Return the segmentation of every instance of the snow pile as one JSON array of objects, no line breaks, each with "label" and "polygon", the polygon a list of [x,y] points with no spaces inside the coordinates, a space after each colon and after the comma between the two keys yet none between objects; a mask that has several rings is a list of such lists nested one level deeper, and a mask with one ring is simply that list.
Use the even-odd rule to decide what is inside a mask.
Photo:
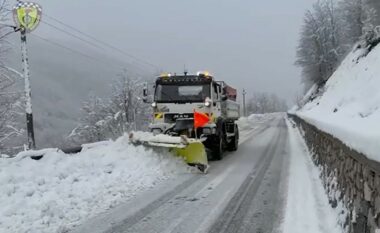
[{"label": "snow pile", "polygon": [[316,84],[314,84],[306,93],[298,103],[288,110],[288,113],[291,114],[296,114],[297,110],[301,109],[300,108],[300,106],[304,106],[306,104],[311,100],[313,100],[318,96],[316,95],[320,94],[318,90],[318,85]]},{"label": "snow pile", "polygon": [[5,154],[0,154],[0,159],[3,158],[10,158],[10,156]]},{"label": "snow pile", "polygon": [[155,135],[153,133],[149,132],[143,132],[139,131],[141,132],[132,132],[133,137],[132,138],[133,141],[147,141],[161,143],[162,143],[181,144],[183,140],[182,141],[181,137],[176,137],[168,135],[163,134]]},{"label": "snow pile", "polygon": [[314,164],[312,160],[306,145],[299,131],[287,120],[289,132],[290,160],[288,189],[284,221],[282,227],[284,233],[339,233],[344,232],[342,228],[339,224],[344,221],[344,217],[341,213],[347,213],[341,204],[335,210],[329,205],[329,201],[320,178],[320,173],[318,169]]},{"label": "snow pile", "polygon": [[339,68],[327,82],[322,95],[316,96],[313,100],[297,111],[297,115],[322,130],[335,136],[352,148],[366,155],[371,159],[380,161],[380,92],[380,46],[376,46],[367,56],[363,57],[363,50],[357,50],[348,55]]},{"label": "snow pile", "polygon": [[100,144],[86,147],[83,152],[75,155],[67,155],[57,150],[44,151],[45,156],[39,161],[30,159],[30,153],[21,153],[13,158],[0,158],[0,232],[33,232],[44,233],[65,232],[72,227],[91,217],[107,210],[129,199],[138,193],[154,186],[160,181],[171,178],[177,174],[187,172],[186,165],[179,159],[169,154],[158,154],[151,150],[147,150],[140,146],[136,147],[128,144],[128,136],[124,136],[114,142],[104,142]]},{"label": "snow pile", "polygon": [[240,131],[243,131],[252,129],[253,127],[252,123],[251,123],[247,117],[243,117],[241,118],[236,122],[238,126]]},{"label": "snow pile", "polygon": [[275,118],[278,117],[278,113],[270,113],[266,114],[253,114],[248,117],[241,117],[237,122],[240,131],[250,130],[253,129],[254,126],[265,122],[269,119]]}]

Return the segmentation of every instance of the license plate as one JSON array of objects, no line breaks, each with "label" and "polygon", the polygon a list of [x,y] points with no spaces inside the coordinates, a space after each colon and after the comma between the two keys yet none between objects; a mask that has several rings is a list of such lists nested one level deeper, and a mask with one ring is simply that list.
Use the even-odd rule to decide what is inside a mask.
[{"label": "license plate", "polygon": [[193,117],[192,114],[174,114],[173,117],[174,120],[178,119],[191,118]]}]

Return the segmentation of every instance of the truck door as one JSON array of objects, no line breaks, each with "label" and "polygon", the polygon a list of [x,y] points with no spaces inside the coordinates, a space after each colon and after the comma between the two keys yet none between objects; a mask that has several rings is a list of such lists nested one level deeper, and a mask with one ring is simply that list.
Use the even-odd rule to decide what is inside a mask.
[{"label": "truck door", "polygon": [[214,95],[213,100],[213,113],[216,119],[217,118],[221,116],[221,92],[222,88],[221,87],[218,83],[214,83],[213,88],[214,89],[213,92]]}]

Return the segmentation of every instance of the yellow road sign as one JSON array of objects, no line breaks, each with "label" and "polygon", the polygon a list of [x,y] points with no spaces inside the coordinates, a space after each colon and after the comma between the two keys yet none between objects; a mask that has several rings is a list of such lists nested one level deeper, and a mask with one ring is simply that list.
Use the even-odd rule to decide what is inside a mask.
[{"label": "yellow road sign", "polygon": [[34,30],[38,25],[41,19],[42,12],[42,8],[36,3],[30,2],[18,2],[13,8],[13,13],[14,19],[16,23],[19,27],[23,28],[28,32],[30,32]]},{"label": "yellow road sign", "polygon": [[162,119],[163,117],[163,113],[155,113],[154,115],[155,119]]}]

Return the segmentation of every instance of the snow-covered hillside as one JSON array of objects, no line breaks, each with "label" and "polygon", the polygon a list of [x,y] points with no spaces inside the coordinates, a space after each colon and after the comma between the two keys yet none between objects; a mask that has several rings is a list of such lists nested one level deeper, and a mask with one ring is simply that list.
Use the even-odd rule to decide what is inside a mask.
[{"label": "snow-covered hillside", "polygon": [[44,150],[45,155],[39,162],[29,158],[31,152],[23,152],[12,158],[0,158],[0,232],[37,232],[41,233],[64,232],[73,225],[78,224],[87,219],[128,200],[140,192],[153,187],[161,181],[171,178],[178,174],[188,172],[186,164],[182,160],[167,153],[156,153],[140,146],[136,147],[129,144],[127,135],[114,142],[99,143],[84,147],[84,151],[75,155],[67,155],[53,149]]},{"label": "snow-covered hillside", "polygon": [[367,155],[371,159],[380,161],[380,67],[380,45],[377,45],[367,56],[363,57],[363,50],[356,50],[349,54],[338,69],[328,81],[325,86],[322,94],[318,96],[295,113],[300,117],[324,131],[329,133],[338,138],[352,148]]}]

